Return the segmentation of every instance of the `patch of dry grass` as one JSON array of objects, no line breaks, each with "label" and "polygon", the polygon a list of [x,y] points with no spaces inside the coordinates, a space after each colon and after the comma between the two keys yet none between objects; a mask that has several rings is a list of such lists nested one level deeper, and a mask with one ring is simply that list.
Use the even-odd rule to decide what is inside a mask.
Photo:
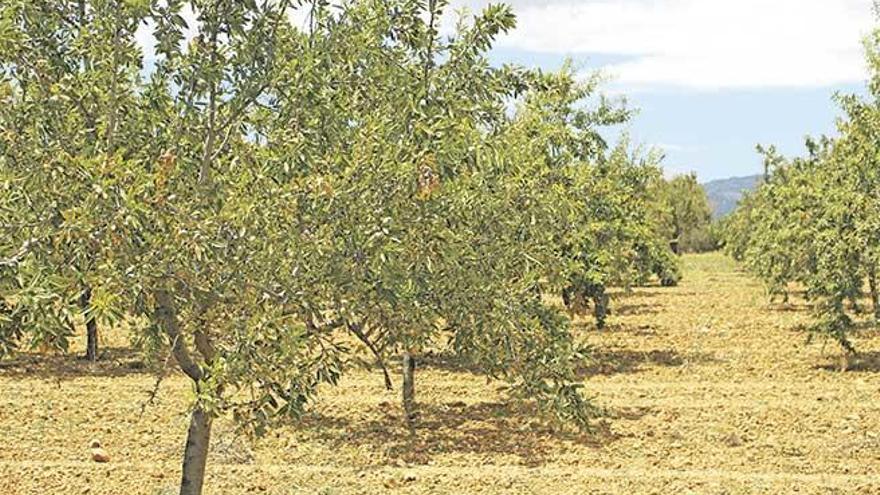
[{"label": "patch of dry grass", "polygon": [[[721,255],[686,256],[684,282],[677,288],[648,287],[616,295],[608,329],[597,333],[589,321],[576,322],[595,350],[596,361],[584,365],[589,390],[609,413],[590,436],[555,431],[537,420],[530,406],[507,403],[495,385],[476,375],[441,362],[429,363],[417,376],[422,413],[420,434],[411,439],[402,423],[397,393],[385,391],[379,373],[355,372],[326,394],[301,425],[278,430],[254,446],[235,438],[221,420],[213,439],[207,494],[331,494],[378,493],[425,494],[510,493],[534,494],[665,493],[880,493],[880,333],[866,327],[854,339],[864,356],[846,374],[835,371],[838,351],[833,344],[810,343],[799,329],[810,317],[802,303],[787,309],[768,305],[762,288]],[[123,336],[111,336],[109,361],[95,366],[70,358],[25,357],[0,367],[0,494],[29,495],[52,493],[129,494],[174,494],[186,424],[185,408],[190,394],[188,383],[176,375],[163,382],[155,405],[141,409],[155,381],[125,350]],[[91,438],[99,438],[113,460],[106,465],[91,462],[88,449]]]}]

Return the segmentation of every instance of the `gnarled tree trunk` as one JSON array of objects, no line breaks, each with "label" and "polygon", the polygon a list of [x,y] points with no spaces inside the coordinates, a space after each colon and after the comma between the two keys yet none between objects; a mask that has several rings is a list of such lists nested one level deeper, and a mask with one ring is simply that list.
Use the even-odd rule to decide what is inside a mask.
[{"label": "gnarled tree trunk", "polygon": [[[209,446],[212,416],[198,403],[192,413],[184,454],[180,491],[180,495],[201,495]],[[204,379],[204,373],[200,365],[194,361],[182,335],[174,299],[167,289],[162,288],[153,292],[156,304],[154,317],[161,325],[170,340],[172,353],[183,372],[198,385]],[[212,346],[203,332],[198,332],[195,340],[202,354],[213,354]]]}]

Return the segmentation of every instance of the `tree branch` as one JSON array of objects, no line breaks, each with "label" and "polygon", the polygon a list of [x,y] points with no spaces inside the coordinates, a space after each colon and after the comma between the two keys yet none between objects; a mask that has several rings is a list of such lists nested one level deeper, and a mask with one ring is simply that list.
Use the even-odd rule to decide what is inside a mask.
[{"label": "tree branch", "polygon": [[393,384],[390,375],[381,353],[377,346],[375,344],[363,330],[363,328],[359,323],[348,322],[347,327],[352,334],[353,334],[372,352],[376,359],[377,364],[381,369],[384,376],[385,386],[387,390],[393,390]]},{"label": "tree branch", "polygon": [[181,335],[179,322],[174,303],[172,297],[166,289],[159,289],[154,292],[154,296],[156,304],[155,313],[155,317],[160,323],[171,341],[172,348],[172,352],[179,365],[186,375],[190,377],[193,381],[198,382],[202,379],[204,375],[200,366],[194,362],[186,345]]}]

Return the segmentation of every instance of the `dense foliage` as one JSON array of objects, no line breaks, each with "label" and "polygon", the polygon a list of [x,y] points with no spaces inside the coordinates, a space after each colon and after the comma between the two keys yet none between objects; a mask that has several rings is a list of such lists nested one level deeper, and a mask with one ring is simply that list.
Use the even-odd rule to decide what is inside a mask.
[{"label": "dense foliage", "polygon": [[[128,319],[136,341],[152,352],[170,352],[196,393],[184,462],[181,493],[201,492],[212,418],[229,413],[244,431],[259,434],[276,421],[299,417],[321,383],[334,384],[353,360],[352,346],[363,343],[384,370],[392,356],[403,356],[406,417],[415,425],[414,364],[426,349],[439,347],[507,384],[515,395],[536,400],[547,413],[585,428],[592,413],[576,371],[584,355],[564,313],[544,298],[546,292],[593,303],[600,324],[607,310],[607,286],[639,284],[656,274],[666,285],[677,282],[678,270],[666,226],[672,212],[656,156],[633,153],[625,141],[610,151],[598,130],[628,119],[628,111],[594,95],[597,81],[577,82],[569,69],[552,74],[489,65],[485,55],[496,36],[515,25],[510,8],[496,5],[460,23],[453,37],[438,34],[445,1],[365,0],[334,6],[283,1],[14,0],[0,6],[0,334],[0,354],[29,343],[52,343],[63,350],[80,320],[96,334],[95,322]],[[137,40],[145,30],[154,36],[155,58],[147,61]],[[288,20],[296,8],[309,10],[308,28],[301,30]]]},{"label": "dense foliage", "polygon": [[772,296],[781,296],[787,301],[791,287],[802,287],[817,313],[813,331],[833,337],[847,352],[855,351],[849,335],[854,326],[852,313],[862,311],[858,300],[868,291],[876,317],[880,317],[880,303],[877,284],[880,238],[880,164],[876,142],[880,134],[880,59],[880,33],[874,33],[866,42],[868,58],[872,72],[868,97],[844,96],[837,97],[846,116],[838,122],[839,137],[807,141],[808,155],[786,160],[772,148],[759,150],[764,154],[767,173],[764,181],[756,192],[745,197],[738,209],[728,221],[725,230],[726,249],[766,283]]},{"label": "dense foliage", "polygon": [[694,173],[682,175],[678,175],[667,181],[663,192],[665,201],[668,203],[671,214],[668,227],[671,230],[677,252],[702,252],[711,251],[717,248],[717,241],[712,218],[712,210],[706,192],[699,183]]}]

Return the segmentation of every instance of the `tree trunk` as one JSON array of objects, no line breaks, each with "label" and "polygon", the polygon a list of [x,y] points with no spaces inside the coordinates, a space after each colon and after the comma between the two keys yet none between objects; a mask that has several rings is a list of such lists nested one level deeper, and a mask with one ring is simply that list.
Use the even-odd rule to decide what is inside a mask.
[{"label": "tree trunk", "polygon": [[185,448],[180,489],[180,495],[201,495],[203,488],[212,421],[212,417],[199,405],[193,410]]},{"label": "tree trunk", "polygon": [[871,269],[869,272],[868,277],[870,292],[874,314],[875,320],[880,321],[880,293],[878,293],[877,275],[875,270]]},{"label": "tree trunk", "polygon": [[570,287],[565,287],[562,292],[562,297],[565,307],[570,310],[572,306],[572,293],[573,289]]},{"label": "tree trunk", "polygon": [[851,356],[849,351],[845,350],[844,349],[840,357],[839,366],[839,372],[844,373],[848,371],[850,363],[850,358]]},{"label": "tree trunk", "polygon": [[863,311],[860,305],[859,305],[857,297],[853,295],[849,296],[850,307],[851,311],[852,311],[857,314],[861,314],[864,312]]},{"label": "tree trunk", "polygon": [[415,396],[414,377],[416,365],[415,358],[408,352],[404,352],[402,363],[403,373],[403,378],[402,391],[403,403],[407,424],[411,431],[415,431],[415,424],[417,416]]},{"label": "tree trunk", "polygon": [[89,310],[91,303],[92,291],[90,285],[84,285],[83,289],[80,296],[80,308],[84,315],[87,333],[86,360],[95,362],[98,358],[98,332],[97,323],[93,316],[89,316]]},{"label": "tree trunk", "polygon": [[607,293],[601,288],[593,295],[594,311],[594,315],[597,323],[597,327],[600,331],[605,328],[609,311],[610,299]]}]

